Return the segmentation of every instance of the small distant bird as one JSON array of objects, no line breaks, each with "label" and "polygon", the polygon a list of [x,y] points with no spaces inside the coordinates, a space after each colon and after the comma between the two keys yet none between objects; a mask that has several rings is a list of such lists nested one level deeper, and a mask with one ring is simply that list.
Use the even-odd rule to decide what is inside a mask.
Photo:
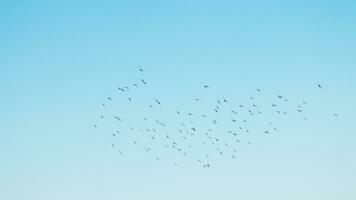
[{"label": "small distant bird", "polygon": [[318,82],[317,86],[321,89],[322,89],[321,83],[320,85]]},{"label": "small distant bird", "polygon": [[124,92],[126,91],[122,88],[118,87],[118,91],[119,90],[123,92]]},{"label": "small distant bird", "polygon": [[98,125],[94,124],[94,128],[97,128],[97,126]]},{"label": "small distant bird", "polygon": [[146,85],[147,83],[144,79],[140,79],[143,84]]},{"label": "small distant bird", "polygon": [[138,86],[135,82],[133,85],[137,88],[138,88]]},{"label": "small distant bird", "polygon": [[205,90],[206,89],[209,88],[209,85],[204,85]]},{"label": "small distant bird", "polygon": [[159,100],[155,99],[155,102],[159,105],[161,105],[161,102]]},{"label": "small distant bird", "polygon": [[141,68],[139,68],[140,73],[141,72],[143,72],[145,71]]},{"label": "small distant bird", "polygon": [[108,100],[112,101],[112,98],[111,97],[107,97]]},{"label": "small distant bird", "polygon": [[338,114],[336,113],[334,114],[333,115],[333,116],[338,117]]},{"label": "small distant bird", "polygon": [[257,92],[261,92],[261,89],[257,89]]},{"label": "small distant bird", "polygon": [[132,98],[128,98],[128,101],[131,102],[132,100]]}]

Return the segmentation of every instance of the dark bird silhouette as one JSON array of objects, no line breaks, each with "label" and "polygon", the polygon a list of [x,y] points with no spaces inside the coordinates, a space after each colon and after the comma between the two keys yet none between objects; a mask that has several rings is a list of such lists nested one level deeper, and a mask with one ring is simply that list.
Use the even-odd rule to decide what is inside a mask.
[{"label": "dark bird silhouette", "polygon": [[155,102],[159,105],[161,105],[161,102],[159,100],[155,99]]},{"label": "dark bird silhouette", "polygon": [[205,90],[206,89],[209,88],[209,85],[204,85]]},{"label": "dark bird silhouette", "polygon": [[143,84],[146,85],[147,83],[144,79],[140,79]]},{"label": "dark bird silhouette", "polygon": [[107,97],[108,100],[112,101],[112,98],[111,97]]},{"label": "dark bird silhouette", "polygon": [[318,82],[317,86],[321,89],[322,89],[321,83],[320,85]]}]

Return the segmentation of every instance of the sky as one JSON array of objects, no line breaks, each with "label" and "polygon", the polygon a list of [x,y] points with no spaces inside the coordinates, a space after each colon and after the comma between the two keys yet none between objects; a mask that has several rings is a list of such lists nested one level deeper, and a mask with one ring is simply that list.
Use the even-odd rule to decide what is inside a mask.
[{"label": "sky", "polygon": [[[276,1],[144,1],[50,1],[2,0],[0,4],[0,160],[0,200],[62,200],[93,199],[174,200],[219,199],[234,200],[239,198],[249,200],[340,199],[351,200],[356,198],[356,127],[354,114],[356,110],[356,25],[356,3],[352,1]],[[264,115],[265,119],[279,122],[279,132],[268,135],[254,133],[249,139],[253,144],[240,146],[237,160],[223,158],[214,160],[210,169],[204,169],[191,158],[184,159],[166,152],[160,152],[164,158],[159,162],[123,141],[118,141],[127,150],[123,156],[111,148],[112,139],[109,133],[112,124],[102,125],[103,129],[94,129],[93,124],[97,123],[101,114],[117,111],[131,117],[140,117],[146,113],[142,106],[156,96],[162,101],[161,117],[172,123],[176,120],[174,113],[175,109],[202,111],[205,107],[196,105],[191,100],[197,96],[210,100],[224,96],[236,104],[247,102],[250,95],[256,95],[256,88],[261,88],[262,92],[257,98],[260,105],[269,105],[279,93],[291,99],[286,109],[291,110],[301,101],[307,101],[308,120],[303,120],[297,115],[282,119],[272,114]],[[116,87],[130,84],[144,77],[150,85],[134,94],[138,103],[134,106],[121,103]],[[103,110],[101,105],[109,95],[117,102]],[[255,123],[252,129],[262,129],[262,124]],[[146,70],[143,74],[138,72],[138,65]],[[203,122],[198,126],[207,128],[210,124]],[[209,90],[201,89],[204,84],[210,84]],[[179,167],[172,165],[171,160],[177,160]],[[323,89],[316,87],[319,82]]]}]

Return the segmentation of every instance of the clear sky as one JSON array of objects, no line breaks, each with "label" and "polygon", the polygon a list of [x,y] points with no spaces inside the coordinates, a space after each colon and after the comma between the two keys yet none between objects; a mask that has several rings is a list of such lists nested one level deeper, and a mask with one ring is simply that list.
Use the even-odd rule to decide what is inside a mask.
[{"label": "clear sky", "polygon": [[[347,0],[331,1],[186,1],[79,1],[1,0],[0,8],[0,200],[92,200],[96,199],[171,200],[223,199],[274,200],[356,199],[356,92],[356,2]],[[252,133],[252,144],[240,147],[238,160],[223,158],[215,161],[211,169],[204,169],[191,159],[183,159],[177,156],[162,152],[168,159],[157,162],[145,153],[127,145],[125,154],[121,155],[111,148],[112,139],[106,130],[93,128],[103,110],[101,104],[110,95],[118,102],[116,86],[131,84],[142,76],[149,82],[149,89],[141,89],[137,97],[141,103],[158,96],[165,106],[159,114],[167,121],[174,121],[173,113],[177,107],[186,111],[204,109],[193,104],[190,100],[197,96],[208,99],[225,96],[237,105],[246,101],[250,95],[256,95],[256,88],[262,88],[262,93],[258,103],[268,105],[273,102],[274,95],[282,94],[291,99],[289,110],[303,100],[308,101],[308,121],[303,121],[296,115],[279,120],[279,132],[267,136],[260,133]],[[114,109],[131,116],[142,116],[143,112],[139,106],[124,106],[118,103]],[[212,87],[206,93],[202,92],[202,84],[208,84]],[[268,120],[278,120],[274,114],[263,116]],[[179,167],[173,166],[169,159],[179,160]],[[144,75],[138,74],[138,64],[145,69]],[[317,89],[317,83],[323,84],[323,90]],[[259,129],[261,124],[255,124],[253,128]],[[338,118],[333,117],[334,112],[339,114]],[[199,126],[208,127],[208,123]]]}]

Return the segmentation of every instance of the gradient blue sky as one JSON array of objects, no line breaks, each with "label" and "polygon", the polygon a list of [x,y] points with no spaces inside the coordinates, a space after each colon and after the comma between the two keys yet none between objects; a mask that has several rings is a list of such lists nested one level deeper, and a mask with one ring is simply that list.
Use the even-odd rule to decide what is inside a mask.
[{"label": "gradient blue sky", "polygon": [[[356,3],[352,1],[149,1],[12,1],[2,0],[0,4],[0,122],[0,200],[64,200],[93,199],[174,200],[218,199],[275,200],[356,199],[356,126],[355,122],[356,100]],[[146,70],[145,77],[155,89],[142,91],[143,96],[157,95],[169,105],[181,106],[188,110],[195,108],[186,100],[194,97],[203,83],[209,83],[212,87],[207,97],[223,95],[241,101],[259,88],[269,95],[283,94],[297,101],[304,99],[308,101],[310,121],[304,122],[293,118],[281,122],[280,132],[271,136],[257,135],[252,146],[242,148],[237,161],[225,159],[217,161],[212,169],[204,170],[189,160],[177,168],[165,162],[158,163],[141,152],[133,150],[131,154],[120,156],[110,148],[110,139],[91,127],[100,112],[100,105],[106,96],[113,94],[117,85],[129,84],[137,78],[137,65],[142,65]],[[121,111],[140,116],[140,110],[127,107],[119,107]],[[320,82],[324,86],[324,90],[318,90],[315,85]],[[167,108],[165,118],[172,120]],[[338,118],[331,117],[333,113],[340,113]],[[270,102],[268,95],[261,102]]]}]

